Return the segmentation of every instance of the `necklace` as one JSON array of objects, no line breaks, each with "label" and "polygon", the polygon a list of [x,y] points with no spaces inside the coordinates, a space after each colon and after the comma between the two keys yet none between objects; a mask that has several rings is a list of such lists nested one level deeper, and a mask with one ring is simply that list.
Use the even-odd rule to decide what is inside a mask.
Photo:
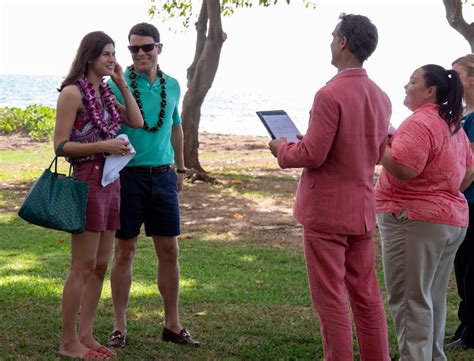
[{"label": "necklace", "polygon": [[145,118],[140,97],[140,92],[139,92],[136,80],[137,75],[133,65],[129,67],[129,75],[131,82],[131,86],[133,90],[133,94],[136,100],[138,106],[142,115],[144,122],[143,128],[148,131],[152,132],[156,132],[162,127],[165,114],[165,110],[167,102],[166,97],[166,81],[163,76],[163,73],[157,64],[157,75],[159,79],[161,86],[161,93],[160,91],[161,100],[160,104],[161,108],[158,116],[158,120],[156,126],[150,127]]},{"label": "necklace", "polygon": [[[109,86],[101,80],[99,88],[100,97],[97,97],[92,83],[84,75],[78,80],[78,84],[82,91],[83,95],[82,100],[84,108],[88,115],[92,123],[102,134],[107,139],[115,137],[117,129],[118,129],[121,121],[121,116],[115,105],[115,99]],[[110,121],[107,122],[104,117],[101,107],[98,102],[98,98],[102,98],[104,102],[104,108],[107,110],[111,117]]]}]

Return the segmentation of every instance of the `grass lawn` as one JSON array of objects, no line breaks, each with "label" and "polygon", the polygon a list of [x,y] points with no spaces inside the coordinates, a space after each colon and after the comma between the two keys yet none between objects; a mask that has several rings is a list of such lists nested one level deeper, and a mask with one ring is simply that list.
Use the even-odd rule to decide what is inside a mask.
[{"label": "grass lawn", "polygon": [[[187,182],[181,198],[183,234],[180,238],[180,263],[181,267],[180,310],[182,322],[203,344],[199,349],[183,348],[162,342],[160,338],[163,319],[163,310],[155,282],[156,261],[151,240],[141,236],[134,264],[134,275],[129,310],[129,344],[115,359],[127,360],[323,360],[318,323],[313,312],[308,290],[301,241],[301,227],[292,220],[291,209],[298,171],[280,171],[271,155],[262,150],[266,145],[266,139],[234,138],[221,141],[240,145],[228,150],[213,137],[211,142],[201,141],[202,163],[221,183],[214,185]],[[30,184],[49,163],[52,157],[51,145],[45,144],[17,151],[0,151],[0,337],[0,360],[55,360],[60,332],[60,309],[62,286],[68,272],[70,259],[70,243],[68,234],[28,225],[16,215],[17,208]],[[95,334],[103,343],[113,326],[111,293],[107,275],[95,323]],[[457,297],[455,285],[451,282],[448,297],[448,313],[447,334],[452,334],[457,324]],[[474,352],[447,353],[449,360],[474,360]],[[391,317],[388,313],[392,357],[398,355]],[[377,267],[381,286],[384,280],[379,261]],[[217,154],[213,146],[224,148]],[[356,347],[355,359],[359,360]],[[379,239],[375,243],[379,251]]]}]

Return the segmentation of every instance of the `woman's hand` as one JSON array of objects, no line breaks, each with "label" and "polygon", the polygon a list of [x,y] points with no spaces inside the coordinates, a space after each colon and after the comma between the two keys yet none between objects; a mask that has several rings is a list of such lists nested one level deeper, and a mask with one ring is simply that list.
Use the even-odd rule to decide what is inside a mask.
[{"label": "woman's hand", "polygon": [[123,74],[123,70],[119,63],[116,63],[114,69],[113,73],[111,74],[111,78],[113,81],[119,88],[121,90],[128,87],[125,79]]},{"label": "woman's hand", "polygon": [[119,138],[114,138],[116,139],[112,139],[105,141],[102,142],[103,151],[104,153],[124,155],[128,154],[130,151],[129,147],[130,141]]}]

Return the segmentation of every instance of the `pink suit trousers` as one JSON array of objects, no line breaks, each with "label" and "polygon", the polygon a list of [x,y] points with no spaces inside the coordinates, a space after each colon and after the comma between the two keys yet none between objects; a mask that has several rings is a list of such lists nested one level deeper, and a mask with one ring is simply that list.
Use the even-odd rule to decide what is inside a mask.
[{"label": "pink suit trousers", "polygon": [[349,301],[352,308],[360,354],[363,361],[390,361],[386,318],[375,270],[375,255],[373,237],[373,231],[360,236],[323,233],[304,227],[304,248],[309,284],[314,307],[319,316],[320,320],[324,351],[326,361],[353,361],[353,341]]}]

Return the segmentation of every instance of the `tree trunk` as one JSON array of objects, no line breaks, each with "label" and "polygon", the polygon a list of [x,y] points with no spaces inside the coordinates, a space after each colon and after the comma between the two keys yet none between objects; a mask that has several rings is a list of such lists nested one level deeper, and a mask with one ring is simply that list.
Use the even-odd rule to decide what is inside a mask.
[{"label": "tree trunk", "polygon": [[[201,107],[207,93],[211,87],[218,68],[221,50],[223,44],[226,39],[226,35],[222,28],[220,2],[219,0],[203,0],[198,20],[196,23],[197,36],[195,56],[193,62],[187,71],[187,90],[184,96],[183,101],[181,118],[183,123],[184,141],[184,153],[185,165],[187,168],[194,169],[200,172],[206,172],[200,164],[198,155],[199,141],[199,125],[201,113]],[[209,31],[206,30],[209,24]]]},{"label": "tree trunk", "polygon": [[449,24],[452,27],[464,37],[468,42],[471,48],[471,52],[474,53],[474,23],[468,24],[465,20],[463,16],[462,7],[462,0],[443,0],[444,5],[446,10],[446,17]]}]

